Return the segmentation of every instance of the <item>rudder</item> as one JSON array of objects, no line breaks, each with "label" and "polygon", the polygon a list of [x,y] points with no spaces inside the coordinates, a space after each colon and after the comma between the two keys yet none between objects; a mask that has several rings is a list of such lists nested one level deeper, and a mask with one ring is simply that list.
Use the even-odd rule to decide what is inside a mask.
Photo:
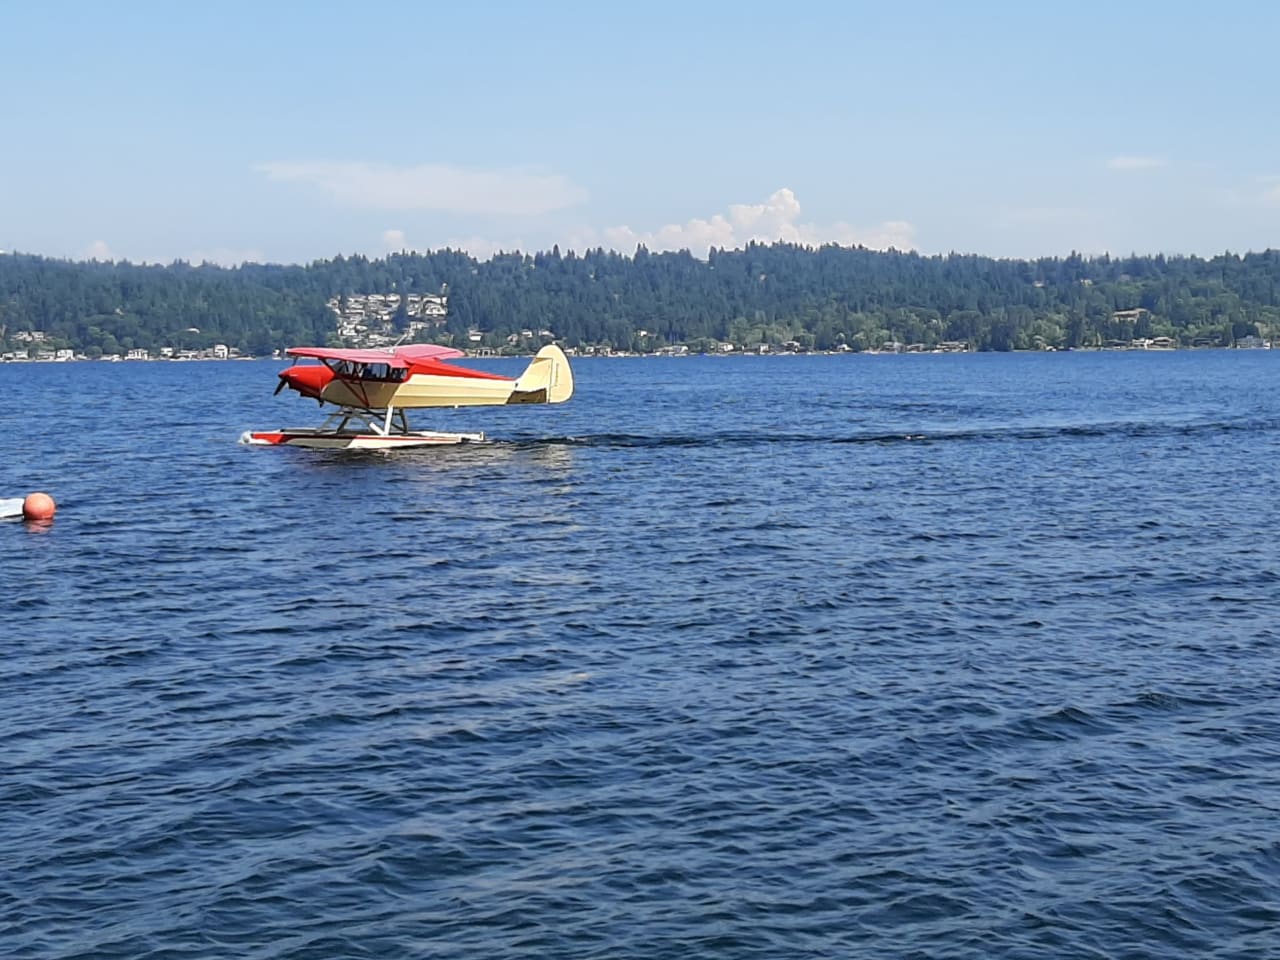
[{"label": "rudder", "polygon": [[507,403],[511,404],[526,403],[560,403],[566,401],[572,396],[574,388],[573,375],[567,358],[559,347],[553,344],[541,347],[530,364],[517,380]]}]

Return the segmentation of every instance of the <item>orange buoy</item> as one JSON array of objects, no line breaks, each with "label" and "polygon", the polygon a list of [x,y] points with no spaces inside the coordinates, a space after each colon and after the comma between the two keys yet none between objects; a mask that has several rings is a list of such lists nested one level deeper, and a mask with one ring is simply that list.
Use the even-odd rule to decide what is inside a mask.
[{"label": "orange buoy", "polygon": [[23,519],[30,521],[48,521],[53,519],[56,511],[56,504],[52,497],[42,492],[33,492],[24,499],[22,507]]}]

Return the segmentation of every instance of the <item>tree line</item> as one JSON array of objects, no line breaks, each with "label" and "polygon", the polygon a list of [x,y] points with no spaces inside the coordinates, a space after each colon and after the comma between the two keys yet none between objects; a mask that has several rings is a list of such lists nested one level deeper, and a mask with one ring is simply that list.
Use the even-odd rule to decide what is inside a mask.
[{"label": "tree line", "polygon": [[711,250],[704,260],[685,251],[653,253],[641,246],[630,256],[611,251],[502,253],[482,262],[461,251],[405,252],[378,258],[339,256],[305,265],[162,265],[70,261],[25,254],[0,254],[0,346],[26,350],[32,330],[45,333],[44,347],[66,347],[95,356],[142,348],[205,349],[219,342],[253,356],[294,345],[332,343],[337,326],[329,298],[371,293],[447,293],[447,318],[421,331],[418,338],[461,346],[525,349],[522,333],[548,330],[564,345],[645,352],[682,343],[695,350],[715,349],[716,343],[794,345],[806,350],[875,349],[886,343],[933,345],[956,340],[978,350],[1075,348],[1164,336],[1183,345],[1231,345],[1245,337],[1280,337],[1280,251],[1214,256],[1070,256],[1019,260],[957,254],[933,255],[852,247],[754,243],[740,250]]}]

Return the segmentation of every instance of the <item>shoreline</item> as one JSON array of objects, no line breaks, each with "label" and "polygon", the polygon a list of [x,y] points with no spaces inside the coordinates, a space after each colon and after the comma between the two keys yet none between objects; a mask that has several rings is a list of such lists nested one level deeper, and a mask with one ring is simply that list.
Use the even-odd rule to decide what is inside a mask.
[{"label": "shoreline", "polygon": [[[1177,347],[1105,346],[998,351],[938,349],[791,351],[784,350],[701,352],[667,350],[645,353],[621,351],[581,353],[565,351],[573,361],[605,359],[644,358],[664,358],[679,359],[697,357],[733,358],[739,357],[870,356],[922,356],[979,354],[1126,353],[1257,352],[1265,352],[1274,349],[1272,343],[1261,346],[1181,346]],[[31,358],[6,355],[0,357],[0,364],[121,363],[162,363],[275,361],[288,362],[288,358],[281,356],[187,357],[130,357],[108,356],[93,358],[82,355]],[[465,360],[529,359],[533,354],[502,354],[482,352],[466,352]]]}]

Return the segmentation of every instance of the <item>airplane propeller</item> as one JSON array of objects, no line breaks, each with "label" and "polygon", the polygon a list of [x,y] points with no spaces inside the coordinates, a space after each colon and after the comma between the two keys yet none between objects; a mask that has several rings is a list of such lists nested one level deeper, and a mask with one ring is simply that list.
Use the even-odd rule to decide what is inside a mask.
[{"label": "airplane propeller", "polygon": [[286,382],[282,377],[279,381],[274,391],[273,392],[273,396],[278,395],[281,390],[286,386]]}]

